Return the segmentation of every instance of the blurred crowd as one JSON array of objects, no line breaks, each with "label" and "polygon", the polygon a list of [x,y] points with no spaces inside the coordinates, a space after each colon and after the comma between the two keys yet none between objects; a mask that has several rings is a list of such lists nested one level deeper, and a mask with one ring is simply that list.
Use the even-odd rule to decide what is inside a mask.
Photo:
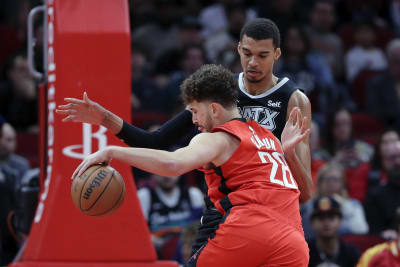
[{"label": "blurred crowd", "polygon": [[[219,0],[130,0],[132,95],[131,100],[133,124],[148,129],[164,122],[183,109],[179,93],[179,84],[202,65],[208,63],[222,64],[237,74],[242,71],[237,49],[241,27],[245,22],[257,17],[265,17],[274,21],[280,29],[282,56],[274,65],[275,76],[291,78],[311,99],[313,118],[310,139],[315,196],[301,207],[305,234],[310,243],[312,266],[314,260],[337,262],[342,259],[341,266],[351,266],[357,262],[361,252],[382,241],[399,240],[399,222],[395,213],[400,214],[400,73],[400,0]],[[29,230],[29,217],[20,216],[20,223],[16,215],[26,203],[21,203],[20,190],[24,185],[34,189],[38,173],[37,146],[17,147],[17,141],[38,140],[38,123],[37,82],[29,72],[26,58],[27,20],[28,12],[42,1],[36,0],[5,0],[0,2],[0,95],[0,188],[1,192],[0,228],[0,265],[9,262]],[[182,262],[187,259],[203,206],[204,182],[197,171],[174,179],[166,179],[134,170],[143,212],[148,223],[159,257],[165,259],[173,258]],[[35,25],[37,68],[41,69],[42,26],[39,20]],[[10,220],[14,222],[14,228],[10,229]],[[355,247],[343,245],[345,241]]]}]

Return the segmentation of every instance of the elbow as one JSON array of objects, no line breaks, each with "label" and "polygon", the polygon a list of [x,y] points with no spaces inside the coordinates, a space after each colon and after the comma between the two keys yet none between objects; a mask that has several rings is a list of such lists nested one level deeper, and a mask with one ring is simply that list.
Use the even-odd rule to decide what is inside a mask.
[{"label": "elbow", "polygon": [[164,173],[163,176],[174,177],[180,176],[181,175],[185,173],[185,171],[181,163],[177,160],[169,160],[165,162],[163,170]]}]

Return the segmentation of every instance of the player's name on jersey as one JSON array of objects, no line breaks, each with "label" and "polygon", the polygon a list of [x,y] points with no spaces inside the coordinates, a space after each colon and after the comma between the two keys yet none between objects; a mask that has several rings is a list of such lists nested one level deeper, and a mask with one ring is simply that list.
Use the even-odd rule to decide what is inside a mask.
[{"label": "player's name on jersey", "polygon": [[259,138],[258,136],[253,129],[249,126],[249,127],[253,134],[250,139],[252,142],[257,148],[258,149],[262,149],[260,148],[264,147],[269,150],[272,149],[272,150],[276,150],[275,143],[273,139],[269,138]]}]

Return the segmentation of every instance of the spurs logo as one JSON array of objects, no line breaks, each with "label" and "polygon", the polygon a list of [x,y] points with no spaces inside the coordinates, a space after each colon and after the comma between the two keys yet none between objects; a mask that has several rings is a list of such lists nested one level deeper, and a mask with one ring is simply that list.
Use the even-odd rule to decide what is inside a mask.
[{"label": "spurs logo", "polygon": [[276,124],[274,119],[278,116],[279,112],[271,110],[265,107],[255,106],[244,106],[243,108],[239,108],[240,115],[244,118],[250,118],[257,121],[257,122],[265,127],[269,130],[272,131],[276,128]]}]

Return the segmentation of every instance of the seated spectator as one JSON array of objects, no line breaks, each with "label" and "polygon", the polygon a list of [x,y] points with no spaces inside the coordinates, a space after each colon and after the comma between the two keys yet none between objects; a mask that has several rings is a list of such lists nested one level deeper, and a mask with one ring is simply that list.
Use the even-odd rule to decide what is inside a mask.
[{"label": "seated spectator", "polygon": [[310,23],[304,28],[309,37],[312,47],[314,50],[322,53],[330,66],[333,72],[335,78],[339,78],[342,76],[343,62],[343,45],[341,40],[337,34],[333,30],[336,23],[336,12],[334,2],[327,0],[321,0],[317,1],[314,1],[314,5],[310,13],[310,18],[309,16]]},{"label": "seated spectator", "polygon": [[387,65],[387,61],[385,56],[383,52],[380,48],[375,45],[376,34],[373,25],[366,23],[360,23],[357,27],[355,33],[355,45],[346,53],[345,58],[345,64],[347,80],[350,84],[358,74],[360,72],[364,70],[382,70],[386,69]]},{"label": "seated spectator", "polygon": [[398,85],[400,82],[400,39],[393,39],[387,46],[388,70],[371,79],[366,88],[366,105],[370,114],[375,116],[383,121],[387,126],[395,128],[396,130],[400,130],[400,92],[398,89]]},{"label": "seated spectator", "polygon": [[395,130],[391,129],[385,129],[382,133],[378,138],[376,145],[375,144],[374,154],[370,162],[360,165],[347,180],[349,191],[349,196],[355,198],[364,203],[367,192],[372,190],[378,186],[383,184],[387,182],[387,177],[386,170],[391,168],[392,163],[391,162],[388,153],[389,150],[387,148],[395,143],[395,142],[400,140],[400,136]]},{"label": "seated spectator", "polygon": [[354,138],[352,134],[352,128],[353,126],[351,114],[346,108],[339,108],[330,115],[327,121],[326,134],[324,146],[327,151],[331,154],[336,161],[346,168],[346,178],[349,177],[349,170],[355,168],[361,164],[369,161],[373,154],[373,147],[365,142]]},{"label": "seated spectator", "polygon": [[397,233],[395,225],[395,214],[397,209],[400,208],[400,141],[395,142],[397,143],[387,146],[387,157],[389,167],[387,170],[387,174],[388,180],[386,184],[379,186],[367,194],[365,205],[367,218],[370,228],[370,232],[373,234],[377,234],[384,238],[384,239],[393,240],[397,238]]},{"label": "seated spectator", "polygon": [[145,187],[138,190],[138,195],[144,216],[149,226],[153,242],[158,252],[171,236],[181,233],[184,227],[200,219],[204,206],[204,201],[202,192],[197,187],[187,187],[179,184],[180,177],[162,177],[152,173],[151,178],[155,183],[155,187]]},{"label": "seated spectator", "polygon": [[[228,27],[228,21],[226,9],[229,4],[233,2],[240,4],[245,4],[246,1],[242,0],[237,0],[233,1],[229,0],[221,0],[214,4],[210,5],[200,11],[199,18],[203,27],[203,35],[206,39],[222,30],[226,30]],[[245,13],[246,11],[246,22],[256,18],[257,14],[255,10],[251,8],[246,8]]]},{"label": "seated spectator", "polygon": [[162,81],[173,73],[182,69],[181,63],[179,59],[185,47],[193,45],[203,46],[204,40],[201,34],[202,26],[199,21],[197,17],[189,16],[183,16],[178,26],[177,43],[172,47],[163,51],[160,55],[155,58],[154,67],[154,77],[156,80],[159,87],[163,87],[166,81]]},{"label": "seated spectator", "polygon": [[355,266],[359,258],[360,254],[357,248],[351,244],[345,243],[340,240],[339,233],[338,231],[342,222],[342,215],[339,203],[334,199],[330,197],[320,197],[314,200],[313,205],[314,209],[311,218],[312,226],[316,233],[315,239],[307,240],[310,251],[310,256],[309,267],[315,267],[320,266],[351,267]]},{"label": "seated spectator", "polygon": [[228,50],[235,49],[235,54],[236,52],[237,45],[240,40],[240,33],[242,28],[246,21],[246,13],[245,9],[243,5],[238,5],[232,4],[226,6],[226,11],[228,23],[228,27],[227,28],[216,33],[208,38],[205,43],[205,48],[208,54],[208,59],[212,62],[216,62],[218,57],[223,51]]},{"label": "seated spectator", "polygon": [[396,211],[395,219],[396,223],[396,228],[398,239],[380,244],[379,244],[369,249],[363,253],[356,267],[366,267],[381,266],[400,267],[400,258],[399,254],[400,250],[400,207]]},{"label": "seated spectator", "polygon": [[162,99],[164,99],[164,110],[167,114],[171,115],[178,111],[180,111],[183,109],[183,105],[182,101],[180,97],[180,85],[189,75],[193,73],[204,64],[207,62],[205,52],[202,46],[196,45],[188,45],[183,49],[180,61],[181,70],[173,73],[170,78],[165,87],[162,88]]},{"label": "seated spectator", "polygon": [[[28,160],[16,154],[15,153],[17,143],[16,140],[16,133],[13,127],[9,123],[5,122],[0,124],[0,169],[8,168],[14,170],[18,180],[14,182],[14,187],[15,191],[19,185],[19,183],[26,171],[30,169],[30,166]],[[1,115],[0,116],[0,120],[2,120]]]},{"label": "seated spectator", "polygon": [[145,112],[162,112],[162,105],[164,101],[161,96],[161,90],[148,74],[148,59],[144,51],[140,48],[134,45],[131,52],[131,63],[132,85],[132,89],[131,104],[134,111]]},{"label": "seated spectator", "polygon": [[326,162],[330,160],[331,157],[328,152],[324,150],[321,146],[320,139],[320,130],[318,125],[314,120],[311,122],[310,133],[310,138],[309,143],[310,141],[311,163],[311,172],[314,185],[314,193],[317,185],[317,175],[319,170]]},{"label": "seated spectator", "polygon": [[8,223],[8,217],[10,213],[15,209],[15,197],[13,187],[9,180],[8,174],[4,173],[0,168],[0,266],[5,266],[11,262],[15,256],[18,250],[18,244],[12,235],[9,228]]},{"label": "seated spectator", "polygon": [[[334,198],[340,205],[342,217],[342,222],[338,232],[341,234],[367,234],[369,229],[364,212],[363,207],[359,201],[348,197],[346,184],[344,180],[344,171],[343,167],[335,162],[331,161],[323,166],[320,170],[318,174],[317,192],[316,196],[321,197],[325,196]],[[310,228],[308,224],[310,223],[310,215],[313,213],[311,201],[304,205],[306,205],[303,209],[303,223],[305,232],[308,237],[314,236],[314,232],[309,232]]]},{"label": "seated spectator", "polygon": [[0,115],[3,115],[7,121],[15,127],[17,131],[38,132],[38,111],[37,88],[33,77],[28,70],[28,64],[26,56],[22,54],[18,54],[15,56],[11,57],[6,68],[7,80],[0,83]]},{"label": "seated spectator", "polygon": [[308,37],[304,31],[297,26],[291,26],[284,37],[283,42],[283,49],[285,51],[275,65],[275,72],[280,76],[287,76],[296,82],[296,84],[308,94],[314,91],[321,91],[325,89],[333,89],[335,85],[332,72],[330,68],[322,54],[314,52],[311,47]]}]

